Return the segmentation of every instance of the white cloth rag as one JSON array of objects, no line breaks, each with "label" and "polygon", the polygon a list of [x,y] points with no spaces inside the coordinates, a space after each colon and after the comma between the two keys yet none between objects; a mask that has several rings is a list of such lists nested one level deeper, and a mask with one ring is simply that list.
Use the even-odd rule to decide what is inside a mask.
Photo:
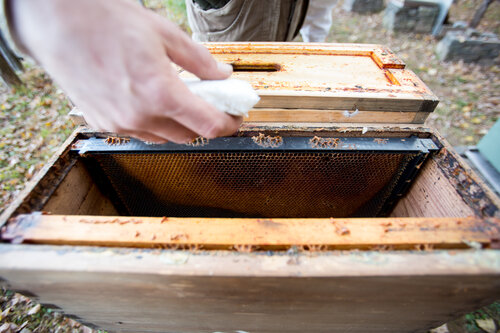
[{"label": "white cloth rag", "polygon": [[248,81],[235,79],[215,80],[183,79],[184,82],[190,90],[191,92],[200,97],[217,108],[219,110],[226,113],[237,116],[247,116],[249,110],[261,99]]}]

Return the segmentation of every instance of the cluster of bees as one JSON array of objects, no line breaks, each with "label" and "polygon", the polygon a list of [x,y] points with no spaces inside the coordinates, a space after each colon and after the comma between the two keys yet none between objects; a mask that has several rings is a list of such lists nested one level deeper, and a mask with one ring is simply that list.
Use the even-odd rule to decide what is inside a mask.
[{"label": "cluster of bees", "polygon": [[121,145],[130,142],[130,140],[129,138],[115,137],[110,137],[112,136],[108,137],[104,140],[106,144],[111,145]]},{"label": "cluster of bees", "polygon": [[337,148],[340,143],[340,139],[338,138],[323,138],[316,136],[314,136],[309,142],[313,148]]},{"label": "cluster of bees", "polygon": [[258,145],[266,148],[273,147],[271,148],[279,147],[283,142],[283,141],[282,137],[278,136],[273,137],[268,135],[264,135],[263,133],[259,133],[259,135],[257,136],[252,137],[252,140]]}]

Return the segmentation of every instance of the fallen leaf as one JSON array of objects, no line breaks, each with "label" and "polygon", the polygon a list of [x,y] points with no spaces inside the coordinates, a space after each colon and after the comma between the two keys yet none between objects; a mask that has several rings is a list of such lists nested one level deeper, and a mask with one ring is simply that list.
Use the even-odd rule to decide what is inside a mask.
[{"label": "fallen leaf", "polygon": [[0,326],[0,333],[7,333],[11,332],[10,325],[10,323],[5,323]]},{"label": "fallen leaf", "polygon": [[489,318],[485,319],[477,319],[475,320],[478,327],[489,333],[496,333],[497,331],[495,323],[493,319]]},{"label": "fallen leaf", "polygon": [[469,113],[472,109],[472,107],[468,105],[467,105],[463,107],[462,110],[463,113]]},{"label": "fallen leaf", "polygon": [[37,304],[26,313],[29,315],[33,315],[39,312],[41,308],[41,305],[39,304]]}]

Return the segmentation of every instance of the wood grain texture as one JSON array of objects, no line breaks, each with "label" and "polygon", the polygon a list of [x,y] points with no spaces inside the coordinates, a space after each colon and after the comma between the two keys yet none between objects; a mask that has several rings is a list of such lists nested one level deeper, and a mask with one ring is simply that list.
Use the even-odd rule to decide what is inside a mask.
[{"label": "wood grain texture", "polygon": [[395,137],[405,138],[414,135],[423,138],[428,138],[432,136],[433,130],[421,124],[417,124],[363,123],[332,123],[310,122],[296,122],[292,123],[278,122],[261,122],[257,123],[253,122],[244,123],[238,129],[237,135],[244,136],[253,136],[259,133],[273,133],[274,135],[291,136],[314,136],[316,135],[332,137],[349,137],[372,136]]},{"label": "wood grain texture", "polygon": [[[403,111],[397,112],[391,111],[387,112],[381,111],[373,111],[337,110],[299,109],[279,109],[259,108],[250,110],[248,116],[242,120],[246,123],[257,123],[261,122],[274,123],[358,123],[375,124],[379,123],[390,124],[423,124],[427,118],[429,114],[428,112],[415,112]],[[71,117],[72,121],[76,124],[81,125],[86,125],[85,118],[76,111]]]},{"label": "wood grain texture", "polygon": [[44,207],[44,211],[56,214],[91,215],[117,215],[118,213],[109,199],[101,193],[82,163],[78,162],[74,166],[52,195]]},{"label": "wood grain texture", "polygon": [[[318,44],[296,43],[207,43],[206,45],[218,61],[230,63],[236,67],[232,77],[250,82],[262,99],[254,108],[341,110],[416,112],[432,112],[437,104],[438,99],[412,71],[406,69],[404,63],[393,53],[383,46],[370,44]],[[181,72],[182,77],[193,77],[188,72]],[[262,70],[254,71],[248,69],[261,66]],[[268,71],[263,70],[266,68],[273,69]]]},{"label": "wood grain texture", "polygon": [[68,114],[68,115],[75,126],[82,126],[80,125],[86,126],[88,125],[84,117],[83,112],[80,111],[77,107],[73,107],[69,113]]},{"label": "wood grain texture", "polygon": [[82,321],[113,332],[232,332],[239,330],[250,332],[423,332],[462,314],[492,302],[500,296],[500,251],[487,251],[375,252],[329,252],[322,254],[247,254],[221,251],[216,253],[178,251],[49,246],[0,245],[0,274],[14,290],[30,290],[41,303],[53,304]]},{"label": "wood grain texture", "polygon": [[433,216],[438,217],[447,215],[452,216],[474,216],[485,218],[492,216],[500,218],[500,198],[486,185],[454,150],[449,144],[435,129],[433,135],[435,141],[439,141],[442,147],[426,164],[423,171],[413,183],[406,197],[402,198],[394,210],[392,216]]},{"label": "wood grain texture", "polygon": [[388,48],[378,44],[331,43],[299,43],[255,42],[229,42],[227,43],[215,42],[203,44],[214,54],[231,54],[235,53],[248,54],[311,54],[326,55],[349,56],[371,56],[380,68],[405,68],[405,63],[400,59]]},{"label": "wood grain texture", "polygon": [[244,122],[284,122],[288,123],[305,122],[361,123],[414,123],[416,115],[422,113],[412,112],[390,112],[366,111],[328,110],[304,109],[254,109],[249,112],[249,116],[244,118]]},{"label": "wood grain texture", "polygon": [[418,177],[414,181],[410,189],[406,194],[396,205],[391,215],[395,217],[460,217],[475,216],[474,212],[464,201],[460,195],[441,170],[435,160],[431,159],[427,161]]},{"label": "wood grain texture", "polygon": [[239,251],[264,250],[287,250],[295,246],[314,251],[330,249],[366,249],[382,247],[388,247],[396,249],[412,249],[424,247],[455,248],[465,248],[467,242],[476,242],[488,247],[492,239],[500,239],[500,219],[493,218],[485,220],[474,218],[412,218],[286,219],[193,218],[172,218],[51,215],[32,214],[21,216],[9,223],[2,233],[2,240],[31,243],[73,245],[87,245],[141,247],[170,247],[216,249],[235,249]]}]

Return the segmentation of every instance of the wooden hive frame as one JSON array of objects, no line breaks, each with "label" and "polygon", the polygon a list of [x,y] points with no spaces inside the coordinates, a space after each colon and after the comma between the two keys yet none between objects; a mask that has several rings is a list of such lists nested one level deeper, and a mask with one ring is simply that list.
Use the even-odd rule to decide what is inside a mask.
[{"label": "wooden hive frame", "polygon": [[[313,331],[320,332],[369,331],[400,332],[420,330],[437,326],[455,316],[496,300],[500,287],[500,254],[497,249],[500,232],[498,200],[434,131],[416,126],[402,128],[372,125],[349,127],[342,125],[313,124],[286,126],[271,124],[245,124],[237,135],[257,135],[263,132],[279,135],[360,136],[403,137],[413,135],[432,138],[443,148],[425,164],[409,193],[397,204],[390,218],[341,219],[194,219],[119,217],[69,151],[76,139],[94,136],[107,140],[108,135],[81,130],[74,133],[53,159],[2,217],[2,238],[6,243],[0,244],[0,275],[11,288],[22,291],[87,323],[113,331],[213,331],[242,330],[250,332]],[[48,210],[60,215],[30,214],[37,211]]]},{"label": "wooden hive frame", "polygon": [[[299,123],[303,122],[350,123],[423,124],[425,120],[438,104],[438,99],[422,81],[387,47],[373,44],[269,43],[205,43],[209,50],[218,61],[232,64],[234,69],[233,78],[249,81],[262,99],[243,121],[251,123],[264,122]],[[76,109],[71,113],[76,124],[85,124],[82,114]],[[192,78],[192,75],[179,69],[181,77]]]},{"label": "wooden hive frame", "polygon": [[[438,104],[438,99],[420,79],[387,47],[373,44],[297,43],[205,43],[207,47],[217,60],[232,64],[235,70],[233,77],[249,81],[262,99],[250,112],[246,122],[299,122],[374,123],[422,123]],[[272,71],[251,71],[260,68],[272,68]]]}]

